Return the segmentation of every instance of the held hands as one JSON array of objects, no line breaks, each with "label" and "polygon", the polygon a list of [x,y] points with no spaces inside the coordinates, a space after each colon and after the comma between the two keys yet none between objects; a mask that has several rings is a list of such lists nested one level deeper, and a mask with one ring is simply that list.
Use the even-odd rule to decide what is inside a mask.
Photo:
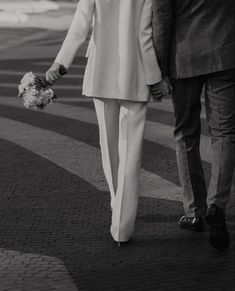
[{"label": "held hands", "polygon": [[51,84],[52,86],[57,80],[61,79],[61,77],[67,73],[67,69],[62,65],[58,63],[54,62],[56,63],[53,63],[49,70],[46,73],[46,78],[47,82]]},{"label": "held hands", "polygon": [[150,84],[150,89],[151,93],[153,96],[157,101],[161,101],[163,97],[169,94],[172,94],[173,90],[173,88],[170,81],[169,77],[164,77],[164,78],[161,82],[151,85]]}]

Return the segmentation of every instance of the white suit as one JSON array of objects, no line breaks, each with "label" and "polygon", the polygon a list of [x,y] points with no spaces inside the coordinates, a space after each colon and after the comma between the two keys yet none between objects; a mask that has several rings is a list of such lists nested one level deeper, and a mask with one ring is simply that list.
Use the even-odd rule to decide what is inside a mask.
[{"label": "white suit", "polygon": [[71,26],[61,49],[55,61],[69,68],[75,56],[77,49],[82,45],[86,38],[93,21],[93,30],[88,51],[88,60],[83,83],[83,94],[94,98],[95,107],[97,114],[100,132],[100,139],[103,167],[111,195],[111,205],[113,209],[111,231],[113,238],[117,241],[125,241],[129,239],[133,231],[136,214],[138,198],[137,188],[138,184],[138,172],[140,168],[142,149],[142,144],[146,115],[147,103],[150,99],[150,91],[148,85],[160,82],[162,77],[155,54],[152,38],[152,0],[80,0]]},{"label": "white suit", "polygon": [[80,0],[78,5],[77,10],[65,41],[55,61],[68,68],[73,60],[77,50],[85,40],[90,28],[94,17],[92,37],[89,48],[89,55],[88,62],[84,78],[83,91],[83,95],[107,98],[123,99],[134,101],[149,101],[149,88],[146,84],[153,84],[161,81],[161,75],[152,42],[152,29],[151,25],[152,13],[151,4],[152,0]]}]

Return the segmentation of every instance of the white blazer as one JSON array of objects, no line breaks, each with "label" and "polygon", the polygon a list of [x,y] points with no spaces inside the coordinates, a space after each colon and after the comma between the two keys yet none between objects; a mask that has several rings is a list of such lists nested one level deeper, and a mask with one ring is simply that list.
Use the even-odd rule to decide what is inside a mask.
[{"label": "white blazer", "polygon": [[96,97],[120,99],[135,101],[148,101],[150,96],[149,85],[162,81],[162,75],[158,65],[153,45],[152,34],[152,0],[80,0],[73,20],[67,35],[61,49],[56,58],[55,62],[59,63],[69,68],[74,58],[79,47],[85,42],[93,21],[93,30],[88,52],[88,60],[85,73],[83,85],[83,94],[87,96]]}]

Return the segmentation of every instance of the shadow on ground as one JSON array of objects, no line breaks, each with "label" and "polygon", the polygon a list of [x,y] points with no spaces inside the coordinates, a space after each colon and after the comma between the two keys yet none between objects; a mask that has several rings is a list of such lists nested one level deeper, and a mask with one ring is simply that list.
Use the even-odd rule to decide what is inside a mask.
[{"label": "shadow on ground", "polygon": [[[201,234],[190,233],[177,229],[176,221],[182,212],[181,205],[177,202],[146,198],[141,198],[136,226],[136,230],[131,243],[119,248],[113,243],[109,233],[110,211],[108,194],[100,192],[82,179],[69,173],[56,165],[8,141],[1,140],[0,170],[1,174],[0,185],[1,192],[0,215],[0,247],[7,249],[57,257],[65,263],[80,290],[232,290],[234,269],[234,230],[232,234],[232,245],[227,253],[217,253],[207,245],[207,233]],[[231,216],[228,223],[233,226]]]}]

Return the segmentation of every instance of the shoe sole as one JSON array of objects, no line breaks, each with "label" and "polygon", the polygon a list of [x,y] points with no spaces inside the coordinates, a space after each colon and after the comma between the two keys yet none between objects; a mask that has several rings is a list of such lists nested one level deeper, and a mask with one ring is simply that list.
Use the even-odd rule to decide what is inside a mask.
[{"label": "shoe sole", "polygon": [[[212,233],[210,233],[209,240],[209,244],[210,242],[211,246],[220,251],[224,251],[229,247],[230,243],[230,233],[225,229],[224,233],[223,233],[220,235],[215,235]],[[211,227],[210,232],[212,232],[212,228],[215,224],[215,220],[213,215],[209,216],[211,215],[205,217],[205,219],[206,223]]]}]

